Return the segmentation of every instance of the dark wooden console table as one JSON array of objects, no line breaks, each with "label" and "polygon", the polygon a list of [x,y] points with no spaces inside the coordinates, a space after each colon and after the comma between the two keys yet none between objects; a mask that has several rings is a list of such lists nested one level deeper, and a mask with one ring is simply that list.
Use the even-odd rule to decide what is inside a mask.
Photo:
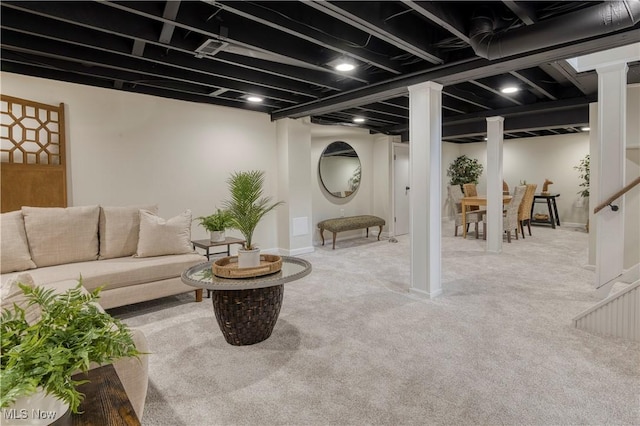
[{"label": "dark wooden console table", "polygon": [[[207,258],[207,260],[211,260],[210,257],[211,255],[220,254],[226,254],[226,256],[230,256],[230,246],[233,244],[238,244],[242,246],[246,243],[246,240],[237,238],[230,237],[226,237],[224,241],[217,242],[213,242],[207,239],[200,240],[196,240],[192,241],[193,246],[195,251],[195,247],[205,250],[205,255]],[[211,248],[215,247],[226,246],[227,247],[226,252],[218,252],[210,253]],[[207,298],[211,297],[212,290],[207,289]]]},{"label": "dark wooden console table", "polygon": [[73,380],[89,380],[90,382],[79,385],[77,389],[86,396],[80,405],[79,410],[82,414],[67,414],[60,419],[53,423],[53,425],[94,426],[140,426],[141,424],[130,402],[122,384],[113,366],[111,364],[90,370],[86,374],[80,373],[73,376]]},{"label": "dark wooden console table", "polygon": [[[530,223],[538,225],[551,225],[555,230],[556,226],[560,226],[560,221],[557,208],[556,202],[556,198],[560,196],[560,194],[552,194],[548,195],[536,194],[534,196],[534,201],[532,205]],[[546,203],[547,206],[549,219],[547,220],[535,220],[533,211],[536,203]]]},{"label": "dark wooden console table", "polygon": [[245,240],[231,237],[226,237],[224,241],[217,242],[213,242],[208,239],[198,240],[191,241],[195,250],[196,247],[206,250],[205,255],[207,258],[207,260],[210,260],[210,255],[217,254],[223,254],[226,252],[210,253],[210,249],[214,247],[223,246],[227,246],[226,255],[230,257],[230,246],[233,244],[237,244],[244,245]]}]

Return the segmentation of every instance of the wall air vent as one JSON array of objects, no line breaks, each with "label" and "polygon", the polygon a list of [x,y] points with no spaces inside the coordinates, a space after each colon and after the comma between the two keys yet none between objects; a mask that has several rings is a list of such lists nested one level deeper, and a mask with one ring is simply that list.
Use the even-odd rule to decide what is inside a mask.
[{"label": "wall air vent", "polygon": [[198,58],[202,58],[206,56],[211,57],[216,55],[220,51],[224,49],[229,43],[213,39],[209,39],[198,47],[195,52],[195,56]]}]

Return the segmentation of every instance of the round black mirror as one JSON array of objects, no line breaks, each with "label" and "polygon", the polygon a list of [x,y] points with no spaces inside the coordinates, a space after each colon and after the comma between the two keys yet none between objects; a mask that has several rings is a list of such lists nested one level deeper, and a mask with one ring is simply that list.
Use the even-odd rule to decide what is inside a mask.
[{"label": "round black mirror", "polygon": [[319,161],[319,171],[320,179],[327,192],[336,197],[341,198],[346,198],[355,192],[359,188],[361,177],[361,164],[358,155],[351,145],[342,141],[336,141],[328,145],[323,152]]}]

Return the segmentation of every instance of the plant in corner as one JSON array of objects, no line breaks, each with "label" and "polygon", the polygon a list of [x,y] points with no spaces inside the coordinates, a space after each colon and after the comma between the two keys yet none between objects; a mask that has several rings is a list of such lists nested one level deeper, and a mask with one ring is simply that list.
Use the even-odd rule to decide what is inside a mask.
[{"label": "plant in corner", "polygon": [[589,197],[590,177],[590,155],[588,154],[583,158],[578,165],[573,168],[578,171],[582,180],[579,186],[584,188],[577,193],[582,197],[585,198]]},{"label": "plant in corner", "polygon": [[450,185],[459,185],[461,186],[466,183],[478,183],[478,178],[482,175],[483,167],[477,159],[471,159],[465,155],[461,155],[454,160],[450,165],[447,171],[447,174],[450,178]]},{"label": "plant in corner", "polygon": [[210,240],[213,242],[225,241],[225,230],[232,227],[231,216],[227,210],[223,210],[218,208],[215,213],[208,216],[202,216],[197,218],[199,221],[201,226],[210,232]]},{"label": "plant in corner", "polygon": [[[81,289],[81,279],[76,287],[61,294],[55,294],[53,290],[18,284],[27,301],[24,308],[15,303],[12,308],[4,309],[0,318],[0,339],[1,345],[0,364],[0,406],[4,409],[12,406],[18,399],[42,392],[57,398],[68,405],[72,412],[77,413],[83,396],[75,387],[85,382],[72,379],[72,374],[89,371],[90,363],[110,363],[119,358],[139,355],[128,329],[118,320],[101,310],[95,302],[99,297],[100,288],[88,294]],[[39,307],[40,317],[29,324],[25,318],[25,312]]]},{"label": "plant in corner", "polygon": [[[272,202],[270,197],[263,197],[264,171],[255,171],[238,172],[232,173],[227,181],[231,198],[223,203],[231,218],[232,227],[240,231],[245,239],[244,250],[239,250],[238,267],[251,267],[258,266],[260,262],[259,250],[254,246],[252,236],[257,225],[265,215],[283,203],[282,201]],[[247,258],[251,255],[251,261]]]},{"label": "plant in corner", "polygon": [[[578,171],[580,175],[579,177],[582,181],[579,186],[584,188],[577,193],[583,198],[588,198],[590,194],[589,187],[590,189],[590,155],[588,154],[582,159],[581,159],[578,165],[573,168]],[[587,232],[589,232],[589,221],[587,217],[587,222],[585,227]]]}]

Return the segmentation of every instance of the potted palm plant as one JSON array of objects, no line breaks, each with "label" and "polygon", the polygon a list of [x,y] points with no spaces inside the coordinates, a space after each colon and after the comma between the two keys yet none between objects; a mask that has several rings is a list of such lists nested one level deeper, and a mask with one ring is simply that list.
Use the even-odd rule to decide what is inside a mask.
[{"label": "potted palm plant", "polygon": [[210,242],[221,242],[225,240],[225,230],[232,226],[231,218],[227,210],[217,209],[216,212],[208,216],[202,216],[197,218],[199,221],[201,226],[210,232]]},{"label": "potted palm plant", "polygon": [[[20,424],[42,424],[35,419],[35,423],[30,423],[32,413],[42,407],[56,413],[56,419],[50,419],[46,424],[58,419],[69,410],[76,414],[83,396],[75,387],[84,382],[71,379],[74,374],[87,371],[92,363],[110,363],[119,358],[140,355],[135,346],[130,332],[123,323],[101,310],[95,302],[99,296],[100,288],[90,293],[83,292],[80,282],[75,288],[57,295],[53,289],[45,289],[18,283],[24,297],[23,301],[3,310],[0,319],[0,341],[1,345],[0,364],[0,404],[4,421],[15,420]],[[33,319],[34,308],[37,313]]]},{"label": "potted palm plant", "polygon": [[271,202],[272,198],[263,196],[264,171],[255,171],[238,172],[232,173],[227,181],[231,198],[223,203],[231,218],[232,227],[240,231],[246,241],[243,248],[238,250],[238,268],[255,267],[260,265],[260,252],[253,242],[253,233],[260,220],[268,213],[284,202]]}]

